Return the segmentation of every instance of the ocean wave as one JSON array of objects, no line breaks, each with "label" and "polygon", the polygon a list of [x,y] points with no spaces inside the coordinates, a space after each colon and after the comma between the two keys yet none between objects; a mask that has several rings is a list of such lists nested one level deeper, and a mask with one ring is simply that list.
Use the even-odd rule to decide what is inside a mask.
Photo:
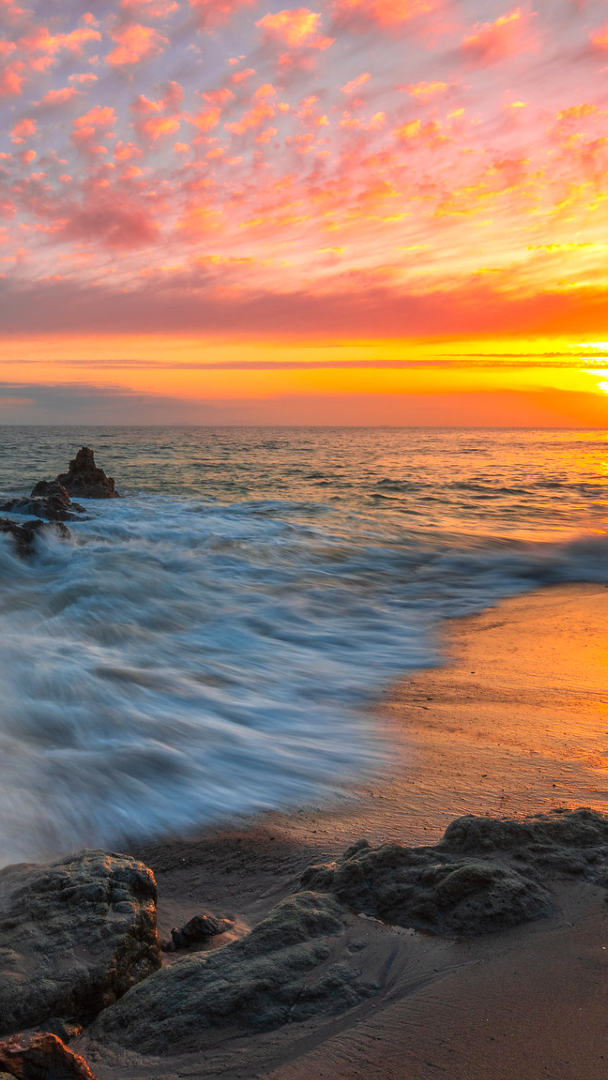
[{"label": "ocean wave", "polygon": [[332,795],[360,770],[378,768],[384,751],[365,708],[388,682],[404,672],[439,663],[433,631],[439,618],[476,611],[504,597],[552,582],[608,580],[607,539],[602,535],[583,536],[562,545],[480,539],[468,545],[385,535],[366,526],[335,531],[324,507],[301,521],[301,506],[272,500],[226,505],[143,496],[94,506],[91,520],[74,525],[69,543],[47,535],[30,561],[16,557],[7,538],[0,537],[0,668],[2,683],[0,718],[0,862],[28,859],[85,845],[115,846],[128,839],[183,832],[223,818]]}]

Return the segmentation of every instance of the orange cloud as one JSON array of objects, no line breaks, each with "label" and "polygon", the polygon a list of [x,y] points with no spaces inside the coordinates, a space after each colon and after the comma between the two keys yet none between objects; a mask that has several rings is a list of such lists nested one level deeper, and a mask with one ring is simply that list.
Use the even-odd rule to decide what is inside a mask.
[{"label": "orange cloud", "polygon": [[360,87],[368,81],[371,77],[369,73],[364,73],[341,87],[341,92],[349,96],[356,92]]},{"label": "orange cloud", "polygon": [[481,66],[490,65],[530,47],[530,43],[526,39],[528,19],[518,6],[513,12],[502,16],[492,23],[476,24],[473,33],[463,39],[461,51],[468,63]]},{"label": "orange cloud", "polygon": [[[83,47],[87,42],[101,40],[101,33],[87,26],[79,28],[67,34],[51,35],[47,27],[40,26],[32,29],[29,33],[18,40],[18,47],[23,51],[30,54],[41,53],[49,57],[54,56],[59,50],[64,49],[82,55]],[[33,61],[34,65],[39,64],[34,70],[45,70],[39,62]]]},{"label": "orange cloud", "polygon": [[202,110],[197,114],[189,118],[189,122],[193,124],[202,131],[207,131],[211,130],[218,125],[221,117],[221,108],[218,106],[212,106]]},{"label": "orange cloud", "polygon": [[435,82],[422,82],[405,87],[410,95],[421,101],[426,102],[439,95],[444,93],[448,88],[448,84],[444,82],[439,81]]},{"label": "orange cloud", "polygon": [[255,69],[248,68],[238,72],[235,72],[231,77],[231,82],[236,85],[240,84],[256,74]]},{"label": "orange cloud", "polygon": [[590,41],[595,48],[602,50],[608,49],[608,23],[602,27],[595,31],[590,36]]},{"label": "orange cloud", "polygon": [[102,131],[109,135],[108,129],[116,124],[117,118],[113,108],[109,107],[96,106],[73,121],[73,129],[71,139],[72,143],[87,154],[98,154],[107,152],[105,147],[93,144],[92,139],[100,137]]},{"label": "orange cloud", "polygon": [[290,10],[286,9],[276,13],[267,15],[257,22],[256,26],[262,29],[266,37],[270,39],[277,39],[294,48],[304,47],[324,50],[332,44],[335,39],[324,37],[317,33],[321,15],[306,8],[299,8]]},{"label": "orange cloud", "polygon": [[394,27],[415,17],[433,10],[435,4],[434,0],[333,0],[332,9],[338,21],[348,23],[356,28],[358,23],[362,28],[367,24],[372,23],[383,29]]},{"label": "orange cloud", "polygon": [[180,127],[180,120],[175,117],[155,117],[142,122],[136,126],[143,136],[147,136],[150,141],[156,141],[161,136],[175,133]]},{"label": "orange cloud", "polygon": [[247,112],[242,116],[240,121],[224,124],[225,129],[235,134],[243,134],[248,130],[259,126],[268,119],[274,117],[275,111],[273,107],[262,100],[257,103]]},{"label": "orange cloud", "polygon": [[168,43],[168,39],[160,35],[157,31],[150,27],[138,24],[134,24],[124,27],[119,27],[115,29],[111,36],[117,44],[116,48],[105,57],[106,63],[112,66],[121,66],[134,65],[158,55],[163,50],[163,46]]}]

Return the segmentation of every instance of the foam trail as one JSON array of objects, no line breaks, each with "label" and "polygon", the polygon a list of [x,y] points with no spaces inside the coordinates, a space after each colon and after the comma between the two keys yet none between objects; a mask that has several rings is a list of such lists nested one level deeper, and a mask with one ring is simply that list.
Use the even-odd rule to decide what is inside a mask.
[{"label": "foam trail", "polygon": [[122,840],[184,831],[227,816],[289,805],[332,793],[363,767],[375,768],[383,752],[361,709],[387,681],[407,670],[438,662],[431,631],[437,617],[468,612],[548,580],[606,580],[606,540],[599,536],[568,545],[493,545],[464,550],[383,543],[381,537],[333,535],[329,528],[290,520],[288,507],[263,502],[216,507],[148,496],[95,506],[93,520],[74,526],[72,543],[47,537],[32,560],[17,559],[7,538],[0,538],[0,861],[4,863],[90,845],[117,846]]}]

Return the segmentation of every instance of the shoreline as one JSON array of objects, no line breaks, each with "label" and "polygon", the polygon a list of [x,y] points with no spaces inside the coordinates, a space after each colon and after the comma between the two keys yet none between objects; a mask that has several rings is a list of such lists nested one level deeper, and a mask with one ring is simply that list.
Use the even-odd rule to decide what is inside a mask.
[{"label": "shoreline", "polygon": [[[608,692],[606,688],[608,587],[593,585],[553,586],[512,599],[480,614],[449,620],[443,625],[446,665],[410,675],[390,689],[374,716],[392,739],[393,750],[382,777],[363,780],[331,806],[312,806],[289,813],[269,812],[244,827],[217,829],[196,837],[130,846],[130,852],[153,870],[158,884],[158,925],[161,942],[196,913],[233,919],[232,940],[243,937],[296,889],[303,871],[312,864],[330,862],[363,837],[372,847],[392,840],[411,847],[437,844],[448,824],[463,814],[514,817],[586,805],[605,812],[608,805]],[[69,1046],[84,1057],[98,1080],[177,1080],[178,1076],[219,1080],[310,1080],[428,1080],[442,1074],[452,1080],[535,1080],[544,1076],[558,1080],[604,1080],[608,1055],[605,1015],[608,1004],[608,843],[602,857],[606,881],[557,871],[546,876],[555,907],[546,917],[471,937],[437,936],[349,913],[346,928],[332,946],[337,968],[353,970],[375,990],[344,1012],[320,1012],[307,1020],[252,1034],[237,1026],[213,1029],[198,1049],[155,1055],[127,1049],[86,1028]],[[164,954],[163,966],[168,969],[182,954]]]},{"label": "shoreline", "polygon": [[[437,843],[449,822],[461,815],[518,816],[585,805],[605,812],[608,802],[608,698],[604,678],[608,647],[604,642],[608,593],[604,585],[553,586],[507,601],[484,613],[447,621],[442,635],[447,647],[445,666],[408,677],[390,689],[377,716],[394,736],[394,752],[381,783],[364,781],[330,807],[310,807],[287,814],[271,812],[244,829],[220,829],[201,838],[138,846],[135,853],[154,869],[159,886],[159,931],[162,939],[174,924],[200,910],[236,916],[239,934],[248,930],[293,889],[307,864],[332,860],[362,836],[373,846],[393,839],[412,846]],[[524,1075],[569,1080],[604,1077],[608,1046],[604,1017],[608,999],[608,912],[603,889],[578,882],[557,887],[558,907],[553,918],[461,943],[378,924],[363,924],[373,970],[384,965],[384,984],[377,997],[343,1015],[245,1038],[221,1039],[206,1052],[159,1059],[103,1048],[83,1037],[81,1047],[101,1080],[143,1080],[150,1077],[267,1077],[271,1080],[304,1080],[312,1074],[330,1080],[402,1080],[427,1080],[439,1074],[454,1080],[510,1080],[521,1075],[522,1038],[531,1071]]]}]

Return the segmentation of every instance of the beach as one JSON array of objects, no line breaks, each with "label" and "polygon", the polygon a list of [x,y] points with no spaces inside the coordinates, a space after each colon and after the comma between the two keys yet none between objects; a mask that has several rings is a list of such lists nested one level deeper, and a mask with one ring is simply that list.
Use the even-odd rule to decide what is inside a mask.
[{"label": "beach", "polygon": [[[606,809],[606,759],[605,620],[608,593],[603,585],[568,585],[538,591],[474,616],[447,622],[442,630],[450,661],[445,666],[411,676],[388,692],[377,719],[393,740],[393,750],[381,782],[363,783],[334,805],[312,807],[290,814],[270,813],[243,829],[219,830],[195,839],[140,845],[133,852],[154,870],[159,890],[159,931],[162,941],[172,927],[200,911],[232,917],[237,937],[259,922],[277,902],[292,893],[308,864],[328,862],[363,836],[372,846],[392,839],[411,846],[435,844],[451,820],[463,814],[510,816],[583,806]],[[71,1047],[84,1055],[100,1080],[141,1080],[145,1077],[270,1077],[274,1080],[302,1080],[306,1077],[448,1078],[455,1080],[553,1077],[557,1080],[605,1077],[608,1049],[605,1016],[608,999],[608,913],[603,886],[570,874],[553,874],[547,880],[556,904],[552,916],[498,932],[462,939],[429,935],[358,917],[351,918],[338,950],[378,985],[376,992],[339,1016],[321,1016],[254,1035],[233,1029],[211,1033],[204,1048],[187,1054],[145,1055],[84,1033]]]}]

